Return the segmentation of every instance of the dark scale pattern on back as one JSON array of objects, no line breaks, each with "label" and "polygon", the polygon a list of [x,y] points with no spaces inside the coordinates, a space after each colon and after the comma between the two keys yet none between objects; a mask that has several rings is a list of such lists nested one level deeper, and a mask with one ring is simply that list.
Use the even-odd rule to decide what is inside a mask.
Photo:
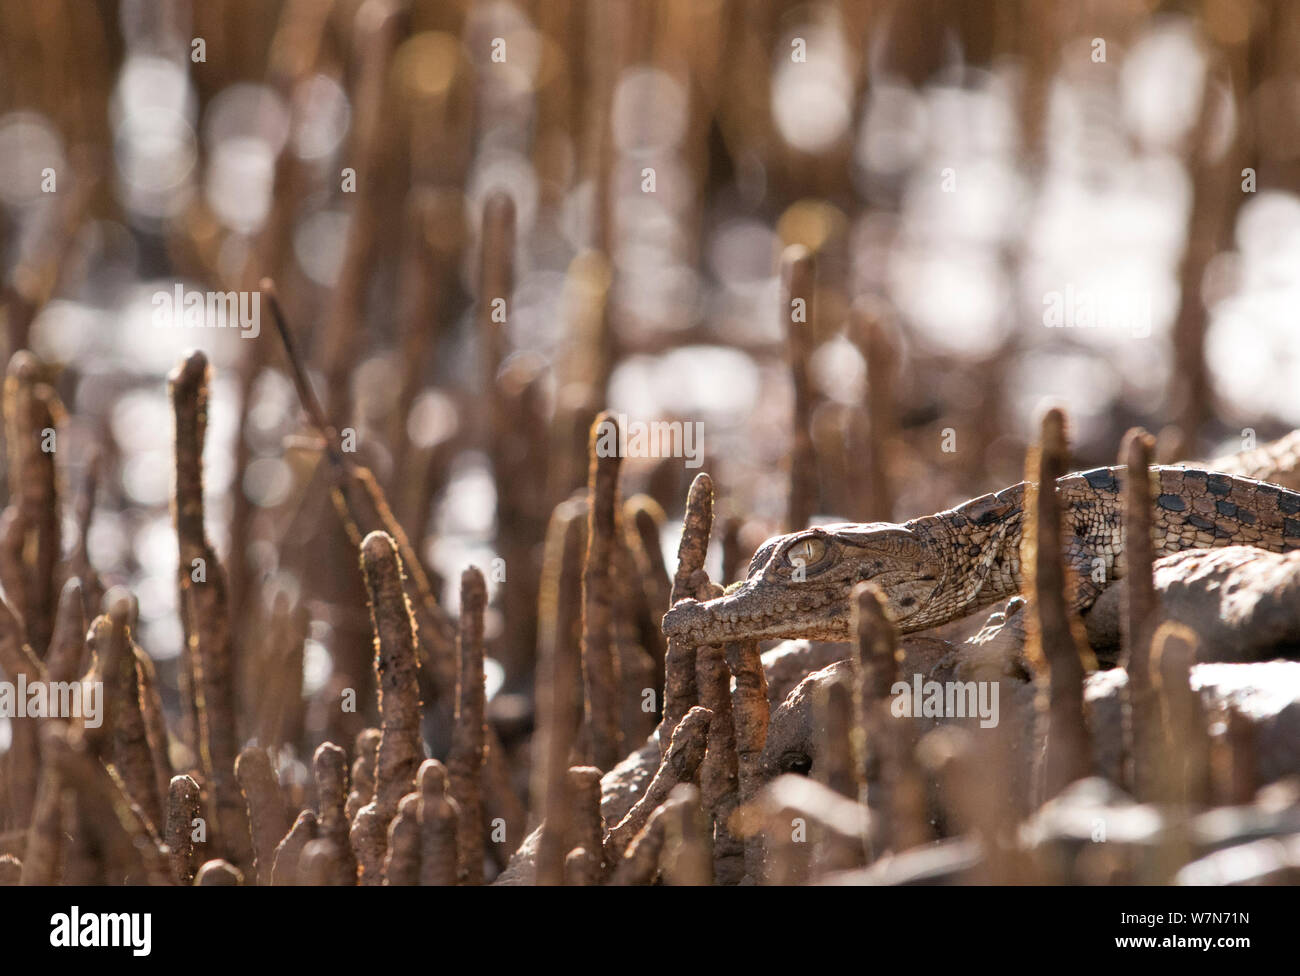
[{"label": "dark scale pattern on back", "polygon": [[[1188,549],[1248,545],[1278,553],[1300,548],[1300,493],[1250,479],[1189,468],[1164,466],[1152,468],[1153,538],[1156,557]],[[1025,482],[996,493],[980,496],[950,511],[917,519],[907,524],[936,543],[947,564],[947,584],[936,597],[943,605],[934,616],[957,617],[1019,592],[1022,582],[1019,563]],[[1072,603],[1080,610],[1087,609],[1106,585],[1124,576],[1124,539],[1121,486],[1127,470],[1118,465],[1067,475],[1056,482],[1066,523],[1067,559],[1078,586]]]}]

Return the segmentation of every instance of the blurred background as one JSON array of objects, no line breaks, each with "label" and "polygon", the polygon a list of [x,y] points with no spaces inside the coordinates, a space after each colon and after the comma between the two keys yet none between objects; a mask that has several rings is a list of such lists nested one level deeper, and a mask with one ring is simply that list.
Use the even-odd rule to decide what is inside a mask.
[{"label": "blurred background", "polygon": [[[153,295],[175,289],[252,291],[272,276],[332,423],[351,434],[453,615],[460,570],[472,561],[490,571],[493,720],[527,738],[542,546],[551,509],[585,484],[587,428],[597,411],[703,425],[703,464],[720,490],[713,577],[735,579],[760,540],[805,519],[906,519],[1021,480],[1026,443],[1045,398],[1068,408],[1078,467],[1113,462],[1121,432],[1137,422],[1158,433],[1161,460],[1200,458],[1252,446],[1300,424],[1300,37],[1300,5],[1280,0],[870,0],[812,3],[771,0],[267,0],[46,0],[0,4],[0,261],[6,353],[31,348],[68,409],[57,442],[69,547],[84,528],[86,554],[104,584],[127,583],[139,598],[140,642],[158,663],[170,707],[183,638],[176,605],[171,419],[164,377],[189,347],[204,348],[214,367],[205,458],[209,534],[228,568],[245,688],[258,689],[257,648],[298,620],[305,636],[300,714],[247,729],[280,742],[350,741],[367,717],[336,714],[339,688],[368,686],[371,635],[354,552],[336,516],[317,434],[304,423],[265,301],[256,339],[230,328],[157,328]],[[628,457],[622,494],[646,493],[666,511],[661,540],[671,572],[691,468],[682,457]],[[792,322],[780,262],[792,244],[812,255],[806,322]],[[792,505],[791,476],[808,487]]]}]

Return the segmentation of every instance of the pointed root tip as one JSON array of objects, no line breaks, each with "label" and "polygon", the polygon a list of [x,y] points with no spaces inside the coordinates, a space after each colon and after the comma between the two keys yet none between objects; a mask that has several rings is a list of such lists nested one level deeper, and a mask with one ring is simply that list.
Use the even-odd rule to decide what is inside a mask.
[{"label": "pointed root tip", "polygon": [[445,766],[436,759],[427,759],[420,766],[417,780],[421,792],[425,794],[445,794],[447,787],[447,772]]},{"label": "pointed root tip", "polygon": [[108,616],[110,621],[115,628],[128,625],[134,619],[135,601],[133,594],[127,588],[114,586],[104,597],[104,604],[108,609]]},{"label": "pointed root tip", "polygon": [[34,354],[26,349],[19,349],[12,356],[8,365],[8,376],[26,382],[33,382],[37,377],[40,370],[40,362]]},{"label": "pointed root tip", "polygon": [[367,565],[376,565],[386,561],[392,561],[398,558],[396,544],[389,534],[381,530],[376,530],[371,532],[363,539],[360,547],[363,560]]},{"label": "pointed root tip", "polygon": [[694,496],[706,492],[711,496],[713,492],[713,483],[710,475],[705,472],[700,472],[693,480],[689,492],[689,496]]},{"label": "pointed root tip", "polygon": [[498,221],[507,222],[513,225],[515,218],[515,203],[513,198],[505,189],[497,189],[490,194],[485,202],[483,214],[485,224],[491,224]]},{"label": "pointed root tip", "polygon": [[808,262],[812,259],[812,253],[808,247],[801,243],[791,243],[783,249],[781,259],[783,265],[790,267]]},{"label": "pointed root tip", "polygon": [[200,349],[194,349],[187,352],[172,370],[168,377],[169,384],[173,389],[184,390],[190,390],[195,389],[206,383],[209,369],[209,362],[205,353]]},{"label": "pointed root tip", "polygon": [[1133,427],[1125,434],[1121,444],[1120,459],[1122,464],[1132,467],[1143,467],[1150,466],[1155,440],[1143,427]]}]

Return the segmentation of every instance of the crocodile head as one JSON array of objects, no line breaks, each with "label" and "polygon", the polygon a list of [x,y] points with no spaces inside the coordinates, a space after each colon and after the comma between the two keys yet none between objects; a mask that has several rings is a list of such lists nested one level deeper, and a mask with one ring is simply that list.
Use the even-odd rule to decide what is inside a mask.
[{"label": "crocodile head", "polygon": [[851,594],[856,583],[870,579],[885,592],[890,612],[905,632],[924,627],[925,609],[941,585],[942,567],[922,538],[908,527],[891,523],[847,524],[815,527],[768,540],[755,552],[745,580],[719,597],[703,603],[690,599],[677,602],[663,618],[664,634],[700,645],[752,639],[803,638],[831,641],[851,640]]}]

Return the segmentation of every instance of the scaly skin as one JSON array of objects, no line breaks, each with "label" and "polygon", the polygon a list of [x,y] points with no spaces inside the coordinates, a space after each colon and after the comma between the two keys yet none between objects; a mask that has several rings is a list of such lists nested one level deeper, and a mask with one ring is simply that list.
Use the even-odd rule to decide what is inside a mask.
[{"label": "scaly skin", "polygon": [[[767,540],[753,556],[746,579],[719,598],[703,602],[680,600],[663,619],[664,633],[700,645],[752,639],[803,638],[831,641],[850,640],[850,594],[857,583],[868,579],[881,587],[902,633],[914,632],[955,620],[1019,592],[1022,582],[1019,556],[1026,482],[974,499],[954,509],[903,523],[848,523],[815,527]],[[1246,544],[1278,553],[1300,548],[1300,493],[1242,477],[1184,467],[1153,467],[1153,537],[1156,557],[1187,549]],[[1056,482],[1065,518],[1066,558],[1075,584],[1071,602],[1078,612],[1087,609],[1106,586],[1122,577],[1124,537],[1120,480],[1126,469],[1113,466],[1067,475]]]}]

